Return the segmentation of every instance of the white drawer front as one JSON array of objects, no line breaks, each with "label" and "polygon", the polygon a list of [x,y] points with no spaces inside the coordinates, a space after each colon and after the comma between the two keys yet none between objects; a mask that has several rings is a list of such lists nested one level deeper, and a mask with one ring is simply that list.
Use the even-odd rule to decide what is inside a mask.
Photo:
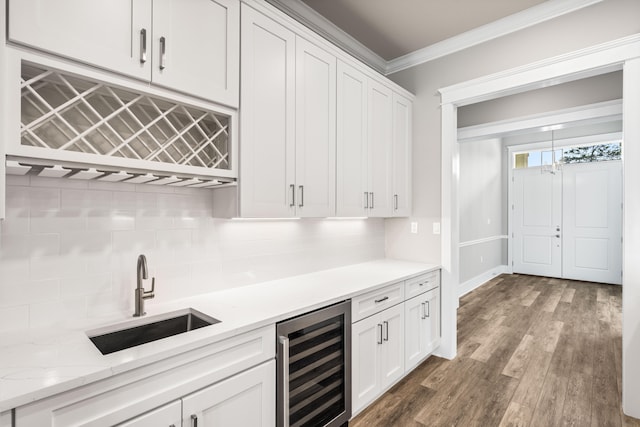
[{"label": "white drawer front", "polygon": [[352,299],[352,323],[360,320],[404,301],[404,281],[399,282],[371,292]]},{"label": "white drawer front", "polygon": [[429,290],[436,288],[440,285],[440,270],[434,271],[405,281],[405,298],[408,299],[421,294]]}]

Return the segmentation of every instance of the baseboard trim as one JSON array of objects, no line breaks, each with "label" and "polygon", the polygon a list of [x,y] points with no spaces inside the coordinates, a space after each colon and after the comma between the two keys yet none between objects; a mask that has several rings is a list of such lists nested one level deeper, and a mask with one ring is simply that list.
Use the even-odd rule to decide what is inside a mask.
[{"label": "baseboard trim", "polygon": [[496,276],[501,274],[510,273],[510,270],[507,265],[499,265],[465,282],[460,284],[458,290],[458,296],[461,297],[472,291],[480,286],[484,284]]}]

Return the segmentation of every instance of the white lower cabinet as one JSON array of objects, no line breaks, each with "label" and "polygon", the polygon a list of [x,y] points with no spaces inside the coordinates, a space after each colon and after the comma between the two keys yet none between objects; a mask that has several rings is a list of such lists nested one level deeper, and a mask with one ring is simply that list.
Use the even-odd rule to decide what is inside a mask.
[{"label": "white lower cabinet", "polygon": [[404,375],[404,304],[399,304],[352,324],[352,371],[353,375],[352,388],[352,410],[354,414],[374,399],[384,390]]},{"label": "white lower cabinet", "polygon": [[171,427],[176,427],[181,426],[182,418],[182,408],[181,401],[178,400],[165,405],[121,424],[117,427],[158,427],[162,426]]},{"label": "white lower cabinet", "polygon": [[199,427],[226,426],[273,426],[275,422],[275,359],[264,364],[188,396],[182,399],[183,409],[182,426]]},{"label": "white lower cabinet", "polygon": [[[145,427],[171,426],[180,427],[221,425],[226,426],[274,426],[275,420],[275,324],[210,344],[123,372],[114,376],[27,404],[16,408],[12,427],[51,426],[79,426],[108,427],[112,426]],[[4,422],[4,412],[0,420]]]},{"label": "white lower cabinet", "polygon": [[439,287],[407,300],[404,305],[405,311],[405,368],[409,370],[414,367],[430,354],[439,345],[440,339],[440,314]]},{"label": "white lower cabinet", "polygon": [[275,422],[275,361],[273,360],[254,368],[168,404],[119,425],[118,427],[168,427],[253,426],[257,427],[268,426],[273,426]]}]

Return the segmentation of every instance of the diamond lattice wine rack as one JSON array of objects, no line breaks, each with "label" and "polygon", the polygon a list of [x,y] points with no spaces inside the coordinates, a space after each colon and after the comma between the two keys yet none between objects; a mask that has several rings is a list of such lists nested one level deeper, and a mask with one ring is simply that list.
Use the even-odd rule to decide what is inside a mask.
[{"label": "diamond lattice wine rack", "polygon": [[[161,98],[35,65],[23,63],[21,69],[21,111],[20,146],[35,147],[56,152],[56,159],[65,158],[58,153],[83,153],[88,158],[101,159],[94,162],[95,168],[74,167],[73,163],[57,162],[42,165],[42,155],[37,163],[24,160],[13,161],[9,170],[21,173],[51,174],[57,168],[59,174],[72,178],[76,175],[88,177],[87,171],[92,171],[96,179],[119,180],[135,182],[166,183],[204,186],[203,183],[222,184],[234,180],[230,177],[230,116]],[[118,159],[134,160],[132,168],[113,168],[124,161]],[[170,171],[164,175],[156,171]],[[207,178],[224,177],[214,180]]]}]

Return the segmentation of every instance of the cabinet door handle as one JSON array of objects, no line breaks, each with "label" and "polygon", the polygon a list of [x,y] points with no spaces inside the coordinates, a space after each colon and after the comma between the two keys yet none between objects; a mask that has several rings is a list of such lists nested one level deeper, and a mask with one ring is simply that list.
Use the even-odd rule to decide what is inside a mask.
[{"label": "cabinet door handle", "polygon": [[160,37],[159,44],[160,42],[160,56],[159,69],[163,71],[166,67],[166,39],[163,35],[163,37]]},{"label": "cabinet door handle", "polygon": [[429,301],[426,301],[425,304],[426,309],[425,318],[431,317],[430,316],[430,305]]},{"label": "cabinet door handle", "polygon": [[291,197],[291,201],[289,205],[290,207],[294,207],[295,205],[295,185],[293,184],[290,185]]},{"label": "cabinet door handle", "polygon": [[364,208],[367,209],[369,208],[369,201],[368,192],[364,192],[364,198],[365,204]]},{"label": "cabinet door handle", "polygon": [[389,341],[389,325],[388,321],[384,321],[385,331],[384,341]]},{"label": "cabinet door handle", "polygon": [[394,196],[394,209],[397,210],[398,210],[398,196],[396,193]]},{"label": "cabinet door handle", "polygon": [[302,185],[299,186],[300,198],[299,207],[303,207],[304,205],[304,186]]},{"label": "cabinet door handle", "polygon": [[370,192],[371,201],[370,204],[370,208],[373,209],[374,207],[374,193],[372,192]]},{"label": "cabinet door handle", "polygon": [[426,319],[425,312],[426,314],[425,304],[423,301],[421,304],[421,312],[422,310],[421,318],[422,320]]},{"label": "cabinet door handle", "polygon": [[378,324],[377,326],[378,330],[378,340],[377,342],[378,344],[382,344],[383,343],[382,338],[382,324]]},{"label": "cabinet door handle", "polygon": [[385,301],[389,299],[389,298],[390,297],[386,296],[380,299],[375,300],[375,303],[380,303]]},{"label": "cabinet door handle", "polygon": [[147,61],[147,32],[144,28],[140,30],[140,63],[143,64]]},{"label": "cabinet door handle", "polygon": [[196,415],[194,414],[192,414],[190,418],[191,422],[191,426],[193,427],[197,427],[198,425],[198,419]]}]

